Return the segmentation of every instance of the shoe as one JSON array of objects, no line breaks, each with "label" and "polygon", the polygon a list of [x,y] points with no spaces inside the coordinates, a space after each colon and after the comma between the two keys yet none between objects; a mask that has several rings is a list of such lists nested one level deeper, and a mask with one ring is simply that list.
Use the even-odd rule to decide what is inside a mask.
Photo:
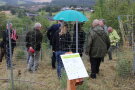
[{"label": "shoe", "polygon": [[58,76],[58,78],[60,81],[62,77],[60,76]]},{"label": "shoe", "polygon": [[112,57],[109,57],[109,60],[112,60]]},{"label": "shoe", "polygon": [[33,72],[30,68],[28,71],[29,73],[33,73]]},{"label": "shoe", "polygon": [[97,69],[96,72],[96,74],[99,74],[99,71],[101,70]]},{"label": "shoe", "polygon": [[52,67],[52,69],[56,69],[56,67]]},{"label": "shoe", "polygon": [[96,79],[96,74],[92,74],[89,76],[93,79]]},{"label": "shoe", "polygon": [[99,74],[99,71],[97,71],[96,74]]}]

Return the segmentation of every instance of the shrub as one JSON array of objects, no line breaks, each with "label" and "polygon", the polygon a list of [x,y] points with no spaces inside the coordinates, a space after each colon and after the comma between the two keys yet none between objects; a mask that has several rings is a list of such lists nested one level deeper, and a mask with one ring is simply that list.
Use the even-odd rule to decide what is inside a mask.
[{"label": "shrub", "polygon": [[21,50],[17,51],[16,57],[18,59],[16,60],[24,58],[25,56],[26,58],[25,53],[25,52]]},{"label": "shrub", "polygon": [[116,69],[118,76],[123,77],[129,76],[131,73],[131,69],[132,67],[131,62],[125,59],[121,59],[123,60],[119,60],[116,66]]}]

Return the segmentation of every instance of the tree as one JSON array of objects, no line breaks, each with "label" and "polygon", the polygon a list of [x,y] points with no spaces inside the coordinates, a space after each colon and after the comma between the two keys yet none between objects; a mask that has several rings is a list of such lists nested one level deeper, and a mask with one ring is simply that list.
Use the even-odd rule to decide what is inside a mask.
[{"label": "tree", "polygon": [[94,5],[95,12],[92,14],[89,22],[87,22],[85,26],[88,28],[90,27],[90,25],[94,19],[105,19],[106,23],[108,26],[112,26],[114,28],[118,30],[119,29],[118,18],[119,15],[125,15],[129,14],[134,15],[135,13],[134,14],[135,8],[135,2],[131,0],[97,0],[96,3],[95,7]]},{"label": "tree", "polygon": [[7,19],[5,14],[6,13],[0,12],[0,38],[2,35],[2,31],[6,29],[6,19]]},{"label": "tree", "polygon": [[7,20],[5,13],[1,12],[0,13],[0,30],[3,29],[1,30],[5,29],[6,23],[6,18]]}]

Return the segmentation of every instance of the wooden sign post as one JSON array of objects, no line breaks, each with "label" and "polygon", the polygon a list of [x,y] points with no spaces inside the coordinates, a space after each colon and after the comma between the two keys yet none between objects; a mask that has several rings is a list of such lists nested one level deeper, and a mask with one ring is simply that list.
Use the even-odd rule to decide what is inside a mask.
[{"label": "wooden sign post", "polygon": [[76,86],[78,85],[82,85],[83,81],[84,76],[85,77],[88,77],[88,74],[86,70],[79,54],[80,53],[75,53],[69,52],[64,55],[61,55],[62,60],[66,71],[68,77],[67,84],[67,90],[76,90]]},{"label": "wooden sign post", "polygon": [[67,81],[67,90],[76,90],[76,86],[84,84],[83,83],[83,78],[79,78],[81,79],[68,80]]}]

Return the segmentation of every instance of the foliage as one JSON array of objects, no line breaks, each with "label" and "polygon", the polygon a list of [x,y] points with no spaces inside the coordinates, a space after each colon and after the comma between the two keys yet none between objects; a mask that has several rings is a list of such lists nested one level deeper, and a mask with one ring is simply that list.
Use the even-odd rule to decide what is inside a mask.
[{"label": "foliage", "polygon": [[[18,34],[22,33],[22,31],[27,31],[25,30],[30,29],[32,28],[31,24],[32,26],[32,20],[28,17],[24,17],[20,18],[16,17],[12,17],[10,20],[13,24],[13,28],[16,29]],[[28,27],[29,27],[30,28],[28,28]]]},{"label": "foliage", "polygon": [[58,6],[47,6],[41,9],[38,10],[40,11],[45,10],[47,12],[56,12],[60,11],[60,8],[62,7]]},{"label": "foliage", "polygon": [[16,16],[21,17],[25,16],[25,13],[29,10],[26,10],[22,8],[14,6],[6,5],[4,6],[0,6],[0,10],[5,11],[12,11],[10,12],[14,15],[18,15]]},{"label": "foliage", "polygon": [[7,29],[6,28],[6,18],[7,18],[5,14],[5,13],[0,12],[0,38],[2,36],[3,30]]},{"label": "foliage", "polygon": [[85,26],[87,27],[85,28],[89,28],[91,24],[94,19],[105,19],[105,21],[107,25],[107,26],[111,26],[116,29],[117,29],[119,28],[118,19],[117,19],[119,15],[128,15],[126,14],[134,15],[135,13],[134,11],[135,7],[135,2],[131,0],[97,0],[96,3],[95,7],[94,5],[95,12],[93,13],[92,14],[89,22],[87,22]]},{"label": "foliage", "polygon": [[129,60],[123,59],[121,60],[119,60],[116,66],[116,71],[118,75],[122,77],[129,76],[131,74],[131,70],[132,66],[131,62],[127,61]]},{"label": "foliage", "polygon": [[1,30],[5,29],[6,23],[6,17],[5,13],[1,12],[0,13],[0,30]]},{"label": "foliage", "polygon": [[16,57],[17,61],[19,59],[21,59],[25,57],[25,52],[23,50],[19,50],[20,51],[17,51]]}]

